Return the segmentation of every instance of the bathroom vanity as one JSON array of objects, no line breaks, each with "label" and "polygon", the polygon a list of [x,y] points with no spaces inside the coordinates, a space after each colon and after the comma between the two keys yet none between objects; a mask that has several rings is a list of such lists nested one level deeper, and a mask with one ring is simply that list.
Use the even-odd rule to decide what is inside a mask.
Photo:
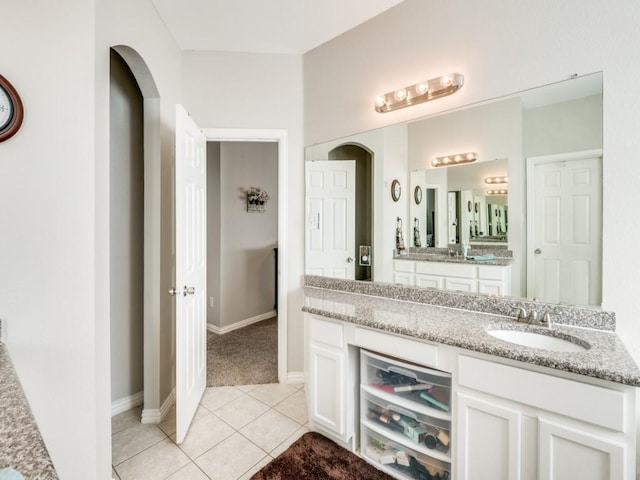
[{"label": "bathroom vanity", "polygon": [[[588,329],[554,323],[550,328],[525,326],[511,317],[373,296],[372,286],[356,283],[336,289],[305,287],[305,335],[307,400],[311,428],[327,435],[396,478],[537,480],[541,479],[634,480],[636,469],[636,387],[640,385],[640,373],[608,321],[587,320]],[[541,344],[542,348],[518,345],[518,335],[497,338],[501,332],[516,332],[556,339],[557,343]],[[396,297],[410,299],[414,289],[390,286]],[[475,304],[497,301],[477,294],[466,299]],[[444,296],[460,293],[437,292],[440,305]]]},{"label": "bathroom vanity", "polygon": [[452,257],[446,253],[423,254],[415,253],[411,253],[401,256],[395,256],[393,262],[393,281],[397,284],[457,291],[498,295],[511,295],[511,268],[512,258],[504,257],[498,257],[490,261],[478,261],[471,259],[466,259],[460,256]]}]

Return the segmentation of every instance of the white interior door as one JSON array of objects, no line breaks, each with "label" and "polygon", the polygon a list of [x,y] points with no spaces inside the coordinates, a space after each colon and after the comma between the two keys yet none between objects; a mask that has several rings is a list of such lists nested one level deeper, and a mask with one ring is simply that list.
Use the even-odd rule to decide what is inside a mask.
[{"label": "white interior door", "polygon": [[341,161],[307,161],[305,166],[306,184],[306,236],[305,261],[307,274],[349,279],[355,279],[355,160],[343,160]]},{"label": "white interior door", "polygon": [[176,443],[182,443],[198,406],[206,385],[206,203],[206,137],[181,105],[177,105],[176,116],[175,195],[176,286],[174,290],[176,307]]},{"label": "white interior door", "polygon": [[569,158],[530,164],[528,201],[530,214],[528,224],[528,295],[547,302],[586,305],[601,305],[602,225],[602,167],[601,156],[588,156],[572,154]]}]

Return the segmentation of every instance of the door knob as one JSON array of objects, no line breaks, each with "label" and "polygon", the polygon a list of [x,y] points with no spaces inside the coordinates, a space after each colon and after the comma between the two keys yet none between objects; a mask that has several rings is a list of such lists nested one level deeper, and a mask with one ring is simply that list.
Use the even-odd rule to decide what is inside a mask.
[{"label": "door knob", "polygon": [[542,253],[542,250],[540,248],[536,248],[534,251],[534,254],[538,255]]},{"label": "door knob", "polygon": [[169,289],[168,292],[170,296],[175,296],[181,292],[177,289],[172,287],[172,288]]},{"label": "door knob", "polygon": [[348,264],[349,263],[353,263],[354,261],[354,260],[350,255],[347,259]]},{"label": "door knob", "polygon": [[195,293],[195,287],[189,287],[185,286],[183,295],[185,296],[190,295],[194,295]]}]

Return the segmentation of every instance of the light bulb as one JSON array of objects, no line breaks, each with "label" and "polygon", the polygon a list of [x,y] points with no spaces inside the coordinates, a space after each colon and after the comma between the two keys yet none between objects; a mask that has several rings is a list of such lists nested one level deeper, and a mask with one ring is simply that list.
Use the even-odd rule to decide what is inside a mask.
[{"label": "light bulb", "polygon": [[456,155],[454,158],[455,162],[459,162],[463,160],[462,159],[461,155]]},{"label": "light bulb", "polygon": [[423,95],[429,91],[429,88],[427,83],[421,83],[415,86],[417,87],[415,88],[416,92],[420,95]]},{"label": "light bulb", "polygon": [[438,166],[440,162],[439,161],[438,159],[434,159],[432,162],[433,167],[434,166]]},{"label": "light bulb", "polygon": [[381,107],[385,105],[386,103],[386,98],[384,95],[380,95],[376,97],[375,102],[376,106]]},{"label": "light bulb", "polygon": [[451,85],[453,80],[452,81],[452,77],[450,75],[446,75],[441,77],[440,81],[443,86],[447,87]]},{"label": "light bulb", "polygon": [[442,163],[447,164],[450,162],[450,158],[448,157],[443,157],[442,159]]},{"label": "light bulb", "polygon": [[395,92],[394,96],[396,100],[401,101],[405,99],[407,95],[407,93],[406,89],[400,89]]},{"label": "light bulb", "polygon": [[466,158],[468,159],[466,160],[471,160],[475,159],[475,154],[473,153],[468,153]]}]

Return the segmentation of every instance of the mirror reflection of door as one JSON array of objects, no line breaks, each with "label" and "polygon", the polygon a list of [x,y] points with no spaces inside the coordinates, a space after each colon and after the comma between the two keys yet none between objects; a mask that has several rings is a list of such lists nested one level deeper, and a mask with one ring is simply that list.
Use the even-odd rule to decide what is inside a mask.
[{"label": "mirror reflection of door", "polygon": [[426,188],[425,203],[426,201],[426,229],[425,246],[431,247],[435,247],[437,239],[436,234],[436,229],[437,221],[436,217],[437,207],[436,203],[437,199],[437,190],[434,188]]},{"label": "mirror reflection of door", "polygon": [[355,245],[355,161],[307,161],[305,166],[306,186],[306,249],[306,273],[345,279],[355,279],[356,252]]},{"label": "mirror reflection of door", "polygon": [[600,152],[585,152],[530,160],[529,167],[528,203],[530,207],[528,267],[529,272],[528,295],[546,302],[582,305],[601,305],[602,213],[602,160]]},{"label": "mirror reflection of door", "polygon": [[459,202],[460,192],[448,192],[447,196],[448,204],[448,244],[456,244],[460,243],[460,207]]}]

